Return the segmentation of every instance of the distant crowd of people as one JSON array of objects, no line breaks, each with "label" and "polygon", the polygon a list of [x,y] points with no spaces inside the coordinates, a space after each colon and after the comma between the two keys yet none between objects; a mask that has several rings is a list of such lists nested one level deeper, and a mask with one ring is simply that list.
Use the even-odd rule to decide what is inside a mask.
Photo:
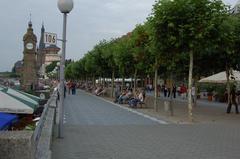
[{"label": "distant crowd of people", "polygon": [[[114,102],[120,104],[128,104],[131,108],[136,108],[138,104],[143,103],[144,103],[145,98],[146,94],[145,91],[150,92],[154,90],[154,89],[151,85],[147,85],[145,89],[137,89],[134,93],[133,89],[128,86],[127,88],[121,89],[121,86],[117,84],[114,88],[114,98],[115,96]],[[84,89],[89,92],[97,96],[105,95],[107,92],[107,88],[104,84],[100,84],[94,85],[91,83],[77,83],[73,81],[69,81],[65,83],[64,92],[64,98],[66,95],[66,91],[69,94],[75,95],[76,93],[76,88]],[[169,85],[164,84],[162,85],[158,85],[157,88],[158,97],[162,91],[164,97],[168,98],[170,97],[175,98],[178,96],[182,98],[180,99],[186,99],[188,95],[188,88],[183,84],[177,87],[174,83],[171,88]],[[237,114],[239,113],[238,106],[240,94],[237,94],[235,85],[231,87],[230,96],[230,101],[228,102],[227,113],[230,113],[232,105],[236,106],[235,107],[235,111]],[[191,94],[193,102],[193,103],[196,102],[196,91],[194,85],[191,90]]]},{"label": "distant crowd of people", "polygon": [[137,89],[134,93],[132,89],[133,88],[122,89],[122,92],[120,87],[118,84],[115,89],[115,98],[114,102],[120,104],[127,104],[131,107],[134,108],[136,108],[138,104],[143,103],[145,98],[145,93],[144,89]]},{"label": "distant crowd of people", "polygon": [[106,94],[107,90],[107,87],[103,84],[95,84],[95,85],[91,83],[85,82],[86,83],[81,83],[79,84],[79,88],[87,91],[97,96],[100,96]]},{"label": "distant crowd of people", "polygon": [[[171,97],[171,94],[173,98],[176,98],[177,94],[179,97],[180,95],[182,99],[186,99],[187,97],[187,92],[188,92],[187,88],[183,83],[182,85],[178,87],[174,84],[173,83],[172,87],[169,86],[165,84],[161,85],[158,85],[157,88],[157,92],[159,97],[161,92],[162,92],[164,97]],[[192,90],[192,95],[196,94],[195,93],[195,87],[193,87]],[[150,86],[149,88],[149,85],[146,89],[147,91],[151,90],[150,91],[154,89],[148,89],[152,87]]]},{"label": "distant crowd of people", "polygon": [[[172,92],[172,97],[175,98],[177,93],[179,97],[180,95],[182,99],[186,99],[188,95],[188,88],[183,84],[177,88],[175,84],[172,87],[172,88],[165,86],[167,85],[161,85],[163,86],[158,85],[158,93],[162,91],[164,95],[164,97],[170,97]],[[240,104],[240,93],[237,93],[235,84],[231,87],[230,94],[230,101],[228,103],[227,109],[227,113],[230,113],[232,105],[236,106],[235,107],[235,111],[237,115],[239,113],[238,104],[239,102]],[[194,86],[193,86],[191,90],[191,94],[193,103],[197,102],[196,101],[196,90]],[[225,93],[226,99],[228,96],[227,89]],[[228,101],[228,99],[225,100]]]},{"label": "distant crowd of people", "polygon": [[76,82],[70,81],[68,81],[65,86],[66,87],[67,87],[68,94],[76,95],[74,94],[76,94],[76,90],[77,86]]},{"label": "distant crowd of people", "polygon": [[[66,93],[67,91],[70,96],[70,94],[75,95],[76,94],[77,84],[77,83],[73,81],[69,81],[65,83],[64,84],[64,99],[66,97]],[[57,84],[57,88],[56,86],[57,91],[58,99],[60,99],[60,84],[58,80]]]},{"label": "distant crowd of people", "polygon": [[[129,106],[135,108],[139,103],[143,103],[145,98],[145,93],[144,89],[138,89],[134,92],[132,88],[128,85],[125,86],[127,87],[122,89],[120,85],[118,84],[116,84],[114,88],[114,102],[120,104],[129,104]],[[79,88],[82,89],[83,89],[97,96],[106,95],[107,91],[107,86],[106,86],[103,84],[95,84],[89,83],[85,82],[87,83],[81,83]]]}]

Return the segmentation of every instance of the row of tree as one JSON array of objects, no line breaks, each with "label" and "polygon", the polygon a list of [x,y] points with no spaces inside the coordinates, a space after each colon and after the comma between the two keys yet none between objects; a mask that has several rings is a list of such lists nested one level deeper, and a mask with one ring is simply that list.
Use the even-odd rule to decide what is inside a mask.
[{"label": "row of tree", "polygon": [[[133,31],[119,38],[108,40],[102,40],[90,51],[81,59],[68,65],[65,70],[65,77],[69,79],[82,79],[91,78],[94,82],[97,77],[112,78],[112,83],[115,77],[119,77],[123,78],[130,77],[134,77],[134,91],[136,88],[136,79],[145,77],[148,75],[155,77],[155,89],[157,85],[157,78],[160,74],[161,78],[176,80],[183,80],[188,76],[188,91],[190,95],[193,81],[193,80],[219,71],[226,70],[228,80],[232,69],[239,69],[239,63],[240,57],[239,53],[240,45],[240,21],[239,16],[230,14],[229,9],[221,0],[157,0],[153,7],[152,12],[145,23],[137,25]],[[189,94],[188,101],[189,118],[192,120],[192,98]]]}]

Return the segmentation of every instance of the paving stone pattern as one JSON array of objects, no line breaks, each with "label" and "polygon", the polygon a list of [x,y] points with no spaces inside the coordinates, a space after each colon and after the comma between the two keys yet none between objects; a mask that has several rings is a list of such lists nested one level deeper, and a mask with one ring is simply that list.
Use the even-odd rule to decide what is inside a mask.
[{"label": "paving stone pattern", "polygon": [[174,124],[162,125],[150,120],[122,109],[99,99],[79,91],[77,95],[67,97],[65,102],[66,108],[66,122],[64,126],[64,139],[54,139],[53,144],[53,159],[240,159],[240,126],[233,125],[215,124],[178,125]]}]

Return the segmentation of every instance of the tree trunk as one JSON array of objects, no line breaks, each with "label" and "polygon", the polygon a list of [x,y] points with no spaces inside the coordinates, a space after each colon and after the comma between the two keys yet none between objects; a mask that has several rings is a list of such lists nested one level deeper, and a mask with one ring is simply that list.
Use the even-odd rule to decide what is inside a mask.
[{"label": "tree trunk", "polygon": [[133,88],[133,84],[134,80],[133,82],[134,79],[131,77],[130,89],[131,88]]},{"label": "tree trunk", "polygon": [[193,105],[195,108],[197,106],[197,102],[199,89],[199,83],[197,82],[199,79],[200,78],[195,78],[194,82],[195,84],[195,96],[194,100],[195,98]]},{"label": "tree trunk", "polygon": [[98,79],[98,85],[101,84],[101,76],[99,76]]},{"label": "tree trunk", "polygon": [[111,86],[111,96],[113,99],[114,89],[114,83],[115,75],[115,71],[113,69],[112,73]]},{"label": "tree trunk", "polygon": [[134,76],[134,89],[133,91],[135,94],[136,90],[136,85],[137,81],[136,83],[137,79],[137,69],[135,69]]},{"label": "tree trunk", "polygon": [[193,110],[192,103],[192,94],[191,96],[192,92],[192,80],[193,64],[193,51],[190,51],[190,57],[189,72],[188,87],[188,113],[189,119],[192,123],[193,121],[193,117],[192,108]]},{"label": "tree trunk", "polygon": [[156,66],[155,71],[154,84],[154,89],[155,87],[154,92],[154,107],[156,111],[158,111],[157,102],[157,88],[158,74],[158,69]]},{"label": "tree trunk", "polygon": [[173,74],[171,70],[170,79],[170,86],[171,84],[170,89],[170,101],[169,105],[170,109],[170,115],[173,116],[173,83],[174,85],[173,78]]},{"label": "tree trunk", "polygon": [[158,70],[156,67],[155,71],[154,82],[154,89],[155,87],[154,92],[154,97],[157,98],[157,92],[158,94],[157,90],[157,86],[158,76]]},{"label": "tree trunk", "polygon": [[226,68],[226,74],[227,84],[226,82],[227,87],[228,101],[228,106],[229,104],[231,99],[230,98],[230,90],[231,92],[230,87],[230,79],[229,81],[230,74],[230,70],[227,66]]},{"label": "tree trunk", "polygon": [[94,76],[93,74],[92,79],[93,86],[95,86],[96,81],[95,78],[95,74]]},{"label": "tree trunk", "polygon": [[122,91],[125,87],[125,76],[123,76],[122,79],[122,85],[121,89]]},{"label": "tree trunk", "polygon": [[104,87],[106,87],[105,83],[106,84],[105,76],[104,78],[103,76],[103,83],[102,83]]},{"label": "tree trunk", "polygon": [[141,87],[145,88],[143,87],[145,87],[144,83],[144,79],[145,78],[141,77]]}]

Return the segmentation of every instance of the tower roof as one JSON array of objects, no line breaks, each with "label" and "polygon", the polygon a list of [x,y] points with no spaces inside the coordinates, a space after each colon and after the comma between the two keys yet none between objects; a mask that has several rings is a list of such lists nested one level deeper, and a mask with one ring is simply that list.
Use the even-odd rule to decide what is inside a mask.
[{"label": "tower roof", "polygon": [[43,21],[41,31],[45,31],[44,24],[44,23]]},{"label": "tower roof", "polygon": [[29,28],[32,28],[32,24],[31,19],[28,24]]},{"label": "tower roof", "polygon": [[35,34],[33,32],[32,24],[31,19],[28,24],[28,27],[27,32],[24,36],[23,38],[24,42],[26,39],[30,39],[35,42],[37,42],[37,38]]},{"label": "tower roof", "polygon": [[45,27],[44,29],[44,24],[42,24],[41,33],[41,35],[39,45],[39,50],[43,50],[45,48],[44,37]]},{"label": "tower roof", "polygon": [[31,14],[30,12],[30,19],[28,23],[28,27],[31,28],[32,28],[32,27]]},{"label": "tower roof", "polygon": [[45,48],[50,48],[61,49],[55,45],[50,45],[47,47]]}]

